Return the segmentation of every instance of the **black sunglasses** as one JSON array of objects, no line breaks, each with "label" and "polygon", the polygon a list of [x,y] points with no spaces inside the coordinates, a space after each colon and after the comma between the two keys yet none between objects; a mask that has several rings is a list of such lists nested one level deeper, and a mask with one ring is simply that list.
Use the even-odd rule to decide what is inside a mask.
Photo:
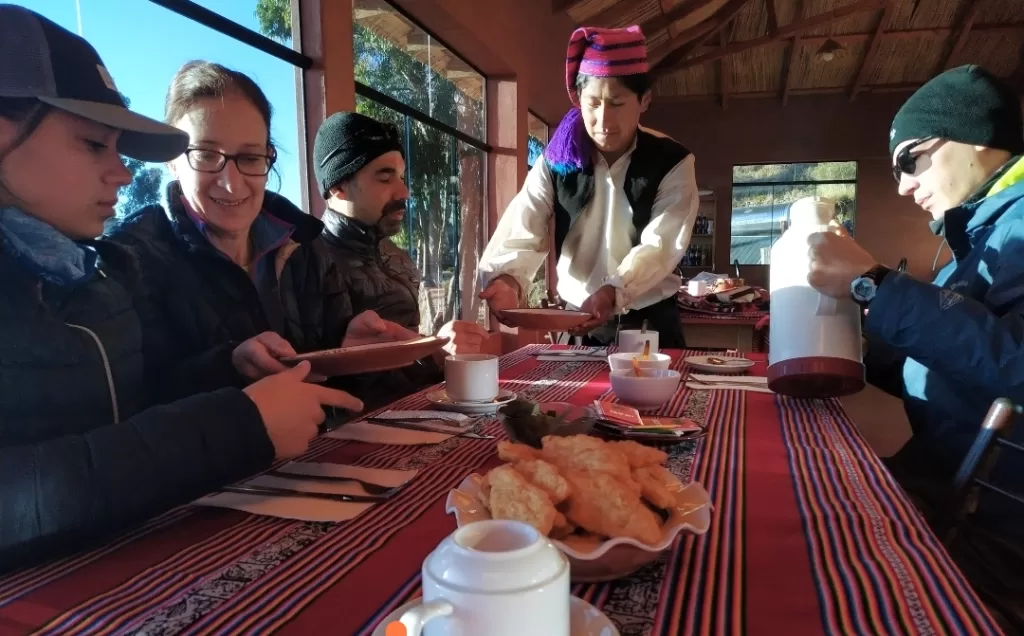
[{"label": "black sunglasses", "polygon": [[914,175],[917,170],[916,159],[921,153],[911,155],[911,151],[923,144],[936,138],[935,136],[929,136],[918,140],[906,146],[899,151],[896,156],[894,165],[892,167],[892,173],[895,180],[900,183],[902,174]]}]

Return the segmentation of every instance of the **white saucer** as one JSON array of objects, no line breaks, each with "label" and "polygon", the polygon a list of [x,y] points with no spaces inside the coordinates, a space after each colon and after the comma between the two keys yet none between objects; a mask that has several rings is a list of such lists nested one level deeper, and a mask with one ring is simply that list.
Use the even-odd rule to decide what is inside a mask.
[{"label": "white saucer", "polygon": [[517,394],[505,389],[500,389],[498,395],[493,401],[481,403],[457,402],[448,397],[443,387],[427,393],[425,397],[431,404],[440,409],[478,415],[494,413],[501,407],[517,398]]},{"label": "white saucer", "polygon": [[[723,355],[703,355],[684,358],[685,363],[692,368],[702,372],[716,374],[729,374],[740,373],[754,366],[754,362],[744,358],[734,357],[730,357]],[[718,358],[728,361],[728,364],[713,364],[708,362],[708,358]]]},{"label": "white saucer", "polygon": [[[589,603],[579,598],[572,596],[570,606],[570,636],[621,636],[617,628],[606,615]],[[397,621],[403,613],[421,602],[419,598],[403,605],[392,612],[381,622],[373,632],[372,636],[385,636],[386,627],[390,622]]]}]

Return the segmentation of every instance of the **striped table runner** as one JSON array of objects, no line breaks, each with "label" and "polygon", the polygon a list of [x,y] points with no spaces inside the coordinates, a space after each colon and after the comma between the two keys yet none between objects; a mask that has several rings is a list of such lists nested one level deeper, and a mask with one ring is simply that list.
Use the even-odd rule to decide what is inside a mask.
[{"label": "striped table runner", "polygon": [[[795,401],[764,394],[723,391],[681,391],[661,413],[691,416],[708,424],[710,434],[701,442],[672,446],[668,467],[680,477],[703,482],[714,500],[712,528],[704,537],[684,537],[658,561],[631,577],[608,583],[574,586],[573,593],[601,608],[618,625],[623,636],[686,634],[998,634],[987,613],[914,509],[882,467],[836,401]],[[171,511],[93,551],[12,574],[0,580],[0,633],[105,634],[312,633],[369,634],[387,613],[419,594],[419,565],[432,548],[454,529],[454,519],[444,511],[444,495],[467,474],[497,465],[493,441],[453,438],[434,446],[383,446],[327,439],[317,440],[303,459],[343,462],[378,468],[420,468],[420,474],[395,499],[339,524],[294,522],[218,509],[188,507]],[[600,362],[538,362],[531,346],[501,359],[502,386],[532,399],[586,404],[609,393],[606,365]],[[391,406],[412,409],[428,406],[421,393]],[[501,436],[501,426],[493,421],[481,430]],[[683,355],[676,351],[673,364],[680,369]]]}]

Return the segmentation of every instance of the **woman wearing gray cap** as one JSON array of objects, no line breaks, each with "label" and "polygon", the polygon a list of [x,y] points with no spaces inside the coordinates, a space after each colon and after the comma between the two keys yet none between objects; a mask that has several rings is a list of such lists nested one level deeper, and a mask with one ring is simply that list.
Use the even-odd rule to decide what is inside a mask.
[{"label": "woman wearing gray cap", "polygon": [[309,369],[307,363],[241,389],[224,389],[151,408],[144,380],[143,326],[131,302],[130,289],[137,279],[129,252],[95,238],[112,215],[119,188],[131,182],[119,154],[150,161],[170,161],[187,147],[186,134],[128,111],[101,59],[86,41],[23,7],[0,5],[0,280],[0,542],[0,569],[43,558],[103,536],[268,467],[273,460],[302,454],[324,417],[323,404],[358,410],[362,404],[347,394],[303,382]]}]

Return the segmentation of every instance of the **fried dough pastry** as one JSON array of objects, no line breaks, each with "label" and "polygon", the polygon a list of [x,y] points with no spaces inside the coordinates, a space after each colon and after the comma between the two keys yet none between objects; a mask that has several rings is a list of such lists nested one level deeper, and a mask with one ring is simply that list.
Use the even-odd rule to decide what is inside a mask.
[{"label": "fried dough pastry", "polygon": [[638,495],[641,489],[631,476],[629,463],[624,454],[616,450],[602,440],[586,435],[575,435],[565,437],[547,436],[542,439],[543,448],[541,452],[543,459],[554,465],[564,474],[575,471],[590,472],[599,472],[611,475],[620,480]]},{"label": "fried dough pastry", "polygon": [[656,543],[661,537],[661,529],[656,515],[642,503],[638,495],[614,473],[596,471],[572,471],[565,474],[573,490],[573,495],[569,498],[566,515],[569,521],[590,532],[609,537],[631,537],[645,543]]},{"label": "fried dough pastry", "polygon": [[506,440],[498,442],[497,449],[499,458],[503,461],[511,463],[522,461],[532,460],[540,458],[540,451],[524,444],[520,444]]},{"label": "fried dough pastry", "polygon": [[514,463],[514,468],[525,477],[532,484],[540,488],[548,494],[554,504],[559,504],[568,498],[571,493],[570,485],[553,465],[543,460],[526,460]]},{"label": "fried dough pastry", "polygon": [[613,449],[618,451],[625,456],[631,468],[639,468],[654,465],[660,465],[667,461],[669,455],[661,450],[640,444],[632,440],[623,440],[621,441],[614,441],[609,443]]},{"label": "fried dough pastry", "polygon": [[488,476],[490,488],[490,507],[492,518],[515,520],[529,524],[545,535],[549,535],[553,527],[557,512],[552,501],[543,489],[533,485],[511,465],[506,464],[493,469]]},{"label": "fried dough pastry", "polygon": [[656,473],[652,468],[661,468],[653,466],[644,466],[633,470],[633,477],[642,487],[642,497],[658,508],[666,510],[675,505],[675,496],[668,488],[661,475]]}]

